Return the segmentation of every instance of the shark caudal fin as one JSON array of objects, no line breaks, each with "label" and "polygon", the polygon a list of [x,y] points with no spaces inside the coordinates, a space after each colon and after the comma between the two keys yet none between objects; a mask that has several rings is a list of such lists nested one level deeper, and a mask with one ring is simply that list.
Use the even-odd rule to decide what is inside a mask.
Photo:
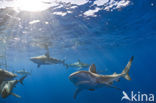
[{"label": "shark caudal fin", "polygon": [[69,68],[69,64],[66,64],[65,62],[65,58],[64,60],[63,58],[62,63],[66,68],[67,70]]},{"label": "shark caudal fin", "polygon": [[69,65],[64,63],[63,65],[66,67],[67,70],[69,67]]},{"label": "shark caudal fin", "polygon": [[40,68],[41,65],[39,64],[37,64],[37,68]]},{"label": "shark caudal fin", "polygon": [[24,85],[23,82],[23,80],[28,76],[26,75],[22,77],[19,81],[22,85]]},{"label": "shark caudal fin", "polygon": [[131,66],[132,60],[133,62],[134,57],[132,56],[125,68],[122,72],[122,74],[123,74],[125,79],[130,80],[131,80],[131,79],[128,73],[129,73],[129,71]]}]

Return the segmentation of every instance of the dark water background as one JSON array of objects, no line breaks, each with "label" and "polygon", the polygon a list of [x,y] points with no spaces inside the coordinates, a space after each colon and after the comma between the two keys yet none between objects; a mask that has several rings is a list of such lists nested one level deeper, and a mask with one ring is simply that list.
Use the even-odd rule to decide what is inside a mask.
[{"label": "dark water background", "polygon": [[[50,65],[48,66],[44,65],[38,69],[36,65],[29,60],[30,57],[44,54],[45,52],[43,45],[48,44],[49,46],[51,56],[60,59],[65,59],[65,62],[69,64],[74,62],[79,59],[84,62],[90,64],[95,63],[97,70],[102,74],[111,74],[115,72],[120,73],[127,63],[131,56],[134,56],[134,60],[130,73],[132,79],[130,82],[122,78],[120,82],[113,84],[128,93],[132,91],[144,93],[151,93],[156,94],[156,81],[155,83],[156,73],[156,0],[131,0],[128,6],[118,9],[112,9],[112,11],[101,10],[96,13],[96,17],[87,16],[80,15],[86,11],[98,7],[92,3],[95,1],[86,2],[86,4],[80,5],[76,8],[71,10],[73,12],[64,16],[52,15],[53,12],[60,11],[66,12],[68,7],[78,5],[72,4],[62,3],[63,7],[59,8],[52,7],[44,11],[35,13],[24,11],[20,12],[16,12],[10,8],[0,9],[0,35],[1,49],[2,55],[4,50],[7,58],[8,70],[13,71],[19,70],[24,68],[29,71],[33,71],[31,76],[26,77],[23,87],[20,83],[14,88],[13,92],[22,96],[21,100],[10,95],[7,99],[0,98],[0,103],[121,103],[122,92],[115,89],[105,87],[98,89],[95,91],[84,91],[79,94],[76,100],[73,99],[73,95],[75,91],[76,87],[69,81],[68,76],[78,70],[75,68],[66,69],[63,65]],[[40,22],[30,25],[30,21],[34,20],[40,20]],[[103,8],[105,6],[99,6],[99,8]],[[47,25],[44,23],[46,22],[50,23]],[[87,68],[82,70],[88,70]]]}]

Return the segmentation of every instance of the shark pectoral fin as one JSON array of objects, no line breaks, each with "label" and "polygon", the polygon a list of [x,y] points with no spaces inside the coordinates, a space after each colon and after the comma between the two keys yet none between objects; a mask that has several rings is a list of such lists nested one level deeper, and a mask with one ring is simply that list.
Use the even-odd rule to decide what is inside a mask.
[{"label": "shark pectoral fin", "polygon": [[89,68],[89,72],[97,73],[96,72],[96,68],[95,64],[92,64]]},{"label": "shark pectoral fin", "polygon": [[76,99],[77,95],[84,89],[81,88],[77,88],[74,94],[74,99]]},{"label": "shark pectoral fin", "polygon": [[90,91],[95,91],[95,89],[87,89]]},{"label": "shark pectoral fin", "polygon": [[120,80],[121,79],[116,79],[116,82],[119,82]]},{"label": "shark pectoral fin", "polygon": [[104,83],[104,85],[109,87],[114,88],[120,90],[121,90],[121,89],[112,85]]},{"label": "shark pectoral fin", "polygon": [[20,98],[22,97],[14,93],[12,93],[10,94],[18,98]]},{"label": "shark pectoral fin", "polygon": [[37,67],[40,68],[40,64],[38,64]]},{"label": "shark pectoral fin", "polygon": [[114,82],[110,82],[109,85],[112,85],[113,83]]}]

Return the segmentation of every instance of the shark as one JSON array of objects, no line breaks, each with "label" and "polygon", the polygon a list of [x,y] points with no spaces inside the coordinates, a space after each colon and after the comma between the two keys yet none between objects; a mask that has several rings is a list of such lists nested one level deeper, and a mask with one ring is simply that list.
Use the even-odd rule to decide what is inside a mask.
[{"label": "shark", "polygon": [[93,64],[90,66],[88,71],[79,71],[72,73],[69,77],[69,79],[77,88],[74,94],[74,99],[76,99],[78,94],[82,91],[85,90],[94,91],[95,89],[104,87],[104,86],[117,89],[120,90],[121,90],[121,89],[115,86],[113,86],[113,83],[116,81],[120,81],[118,80],[122,77],[126,79],[127,80],[131,80],[131,79],[128,73],[129,73],[130,68],[134,57],[132,56],[128,63],[122,72],[118,74],[115,72],[111,75],[105,75],[99,74],[96,72],[96,68],[95,64]]},{"label": "shark", "polygon": [[87,64],[86,64],[82,62],[78,59],[78,61],[72,64],[66,64],[66,67],[69,68],[70,67],[82,69],[83,68],[87,68],[91,65]]},{"label": "shark", "polygon": [[18,74],[23,75],[30,75],[32,74],[24,69],[23,70],[19,70],[15,72]]},{"label": "shark", "polygon": [[38,68],[42,65],[48,65],[57,64],[61,64],[65,65],[65,60],[61,60],[54,58],[50,57],[49,52],[46,52],[48,53],[44,53],[46,54],[44,55],[33,57],[31,57],[30,60],[35,63],[36,63]]},{"label": "shark", "polygon": [[13,73],[3,69],[0,69],[0,85],[3,81],[12,79],[16,77],[17,77],[17,75]]},{"label": "shark", "polygon": [[0,94],[2,98],[6,98],[10,95],[12,95],[18,98],[22,97],[12,92],[14,87],[15,87],[18,82],[21,82],[19,83],[23,84],[23,80],[28,76],[26,75],[24,76],[19,80],[15,80],[3,81],[0,85]]}]

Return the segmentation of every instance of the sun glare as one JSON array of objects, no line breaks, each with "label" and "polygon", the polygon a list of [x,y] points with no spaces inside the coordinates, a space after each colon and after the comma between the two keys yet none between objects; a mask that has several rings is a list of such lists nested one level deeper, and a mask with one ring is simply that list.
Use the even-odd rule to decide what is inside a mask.
[{"label": "sun glare", "polygon": [[14,8],[21,11],[26,11],[35,12],[44,10],[48,8],[49,6],[48,4],[44,4],[43,1],[43,0],[17,0],[14,5]]}]

